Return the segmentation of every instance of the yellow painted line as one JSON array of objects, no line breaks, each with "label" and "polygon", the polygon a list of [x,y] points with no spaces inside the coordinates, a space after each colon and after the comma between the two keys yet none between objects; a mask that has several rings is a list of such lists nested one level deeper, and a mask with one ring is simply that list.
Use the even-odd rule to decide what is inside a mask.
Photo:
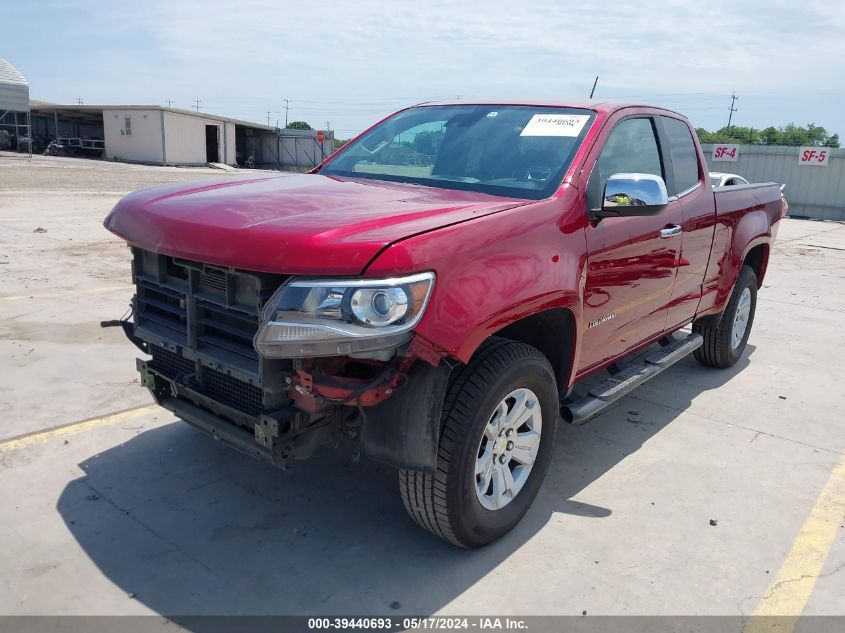
[{"label": "yellow painted line", "polygon": [[121,286],[102,287],[85,289],[78,289],[39,294],[33,293],[33,294],[9,296],[0,296],[0,301],[16,301],[30,299],[36,299],[53,298],[81,294],[90,294],[103,293],[122,290],[129,290],[135,287],[131,285],[123,285]]},{"label": "yellow painted line", "polygon": [[782,566],[745,627],[743,633],[792,633],[810,597],[845,514],[845,455],[834,468],[797,536]]},{"label": "yellow painted line", "polygon": [[77,434],[100,427],[137,418],[163,410],[155,404],[151,404],[116,412],[108,415],[86,419],[39,431],[9,439],[0,442],[0,452],[9,452],[52,439],[64,437]]}]

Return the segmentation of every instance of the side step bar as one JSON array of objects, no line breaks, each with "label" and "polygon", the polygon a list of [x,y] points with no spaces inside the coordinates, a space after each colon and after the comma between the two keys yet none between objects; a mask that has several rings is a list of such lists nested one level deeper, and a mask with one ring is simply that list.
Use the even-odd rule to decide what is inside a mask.
[{"label": "side step bar", "polygon": [[701,334],[691,334],[686,338],[673,341],[652,352],[640,363],[628,367],[614,374],[601,383],[593,387],[587,395],[561,407],[561,413],[564,420],[573,424],[582,424],[590,420],[612,404],[700,347],[704,343]]}]

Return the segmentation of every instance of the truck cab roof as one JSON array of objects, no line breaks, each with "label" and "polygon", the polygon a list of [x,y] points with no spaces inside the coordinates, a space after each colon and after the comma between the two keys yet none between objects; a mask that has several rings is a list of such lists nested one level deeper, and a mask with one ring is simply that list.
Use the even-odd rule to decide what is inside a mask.
[{"label": "truck cab roof", "polygon": [[618,111],[633,108],[646,108],[668,113],[682,118],[686,118],[680,113],[661,107],[650,104],[638,102],[614,102],[597,99],[531,100],[483,99],[464,99],[466,100],[422,102],[410,107],[437,106],[464,105],[486,105],[552,107],[561,108],[578,108],[591,110],[608,116]]}]

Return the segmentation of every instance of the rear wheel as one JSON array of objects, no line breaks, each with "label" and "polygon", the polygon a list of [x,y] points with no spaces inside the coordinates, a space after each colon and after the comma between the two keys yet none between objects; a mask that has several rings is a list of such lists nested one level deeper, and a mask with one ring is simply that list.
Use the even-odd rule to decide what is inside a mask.
[{"label": "rear wheel", "polygon": [[481,347],[469,364],[458,370],[452,381],[443,409],[437,471],[435,475],[404,470],[399,472],[400,488],[406,510],[417,523],[434,534],[461,547],[480,547],[503,536],[519,522],[537,495],[549,465],[555,436],[558,411],[558,398],[554,374],[545,356],[534,347],[501,339],[492,339]]},{"label": "rear wheel", "polygon": [[743,266],[727,306],[721,317],[706,317],[693,323],[693,332],[701,334],[704,339],[703,345],[693,353],[695,357],[701,364],[722,368],[726,368],[737,362],[744,352],[752,326],[756,308],[757,280],[755,273],[749,266]]}]

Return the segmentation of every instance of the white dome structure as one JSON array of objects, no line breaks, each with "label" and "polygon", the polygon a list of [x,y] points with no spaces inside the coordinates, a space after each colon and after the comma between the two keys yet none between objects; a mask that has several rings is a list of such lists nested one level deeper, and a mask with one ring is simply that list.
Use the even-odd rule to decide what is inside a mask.
[{"label": "white dome structure", "polygon": [[[30,115],[29,84],[20,72],[10,63],[4,59],[0,58],[0,131],[8,138],[8,134],[12,134],[13,139],[23,136],[30,138]],[[32,145],[31,140],[26,146],[31,156]]]},{"label": "white dome structure", "polygon": [[23,76],[14,66],[4,59],[0,58],[0,114],[10,111],[23,112],[29,112],[29,85],[27,81]]}]

